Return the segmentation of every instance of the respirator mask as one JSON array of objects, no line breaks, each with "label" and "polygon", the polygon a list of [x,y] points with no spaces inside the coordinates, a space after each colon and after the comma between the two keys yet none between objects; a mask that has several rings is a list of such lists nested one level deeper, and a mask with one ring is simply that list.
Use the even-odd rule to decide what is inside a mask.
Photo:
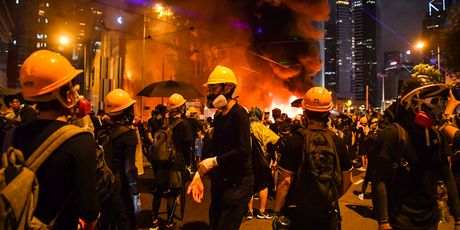
[{"label": "respirator mask", "polygon": [[208,93],[207,98],[207,102],[206,104],[208,108],[221,108],[225,107],[228,103],[228,99],[230,98],[233,93],[235,88],[233,87],[229,92],[225,94],[221,94],[225,89],[226,85],[220,84],[222,85],[209,85]]},{"label": "respirator mask", "polygon": [[432,96],[434,97],[420,98],[416,98],[417,102],[417,109],[413,112],[416,112],[414,118],[414,124],[427,128],[431,128],[442,115],[443,109],[444,111],[445,99],[441,96]]}]

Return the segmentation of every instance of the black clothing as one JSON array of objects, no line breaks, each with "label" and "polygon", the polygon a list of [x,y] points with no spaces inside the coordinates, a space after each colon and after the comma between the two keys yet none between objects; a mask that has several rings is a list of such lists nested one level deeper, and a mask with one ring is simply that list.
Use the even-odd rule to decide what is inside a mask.
[{"label": "black clothing", "polygon": [[31,106],[27,105],[25,105],[22,109],[21,108],[19,112],[21,119],[21,124],[26,124],[32,121],[34,121],[38,119],[38,114]]},{"label": "black clothing", "polygon": [[[95,221],[99,213],[96,192],[96,156],[95,141],[90,133],[86,133],[76,135],[65,142],[44,162],[37,172],[37,176],[40,187],[37,207],[33,215],[45,223],[51,222],[56,216],[60,210],[62,210],[55,224],[56,229],[76,229],[79,217],[88,222]],[[22,126],[18,127],[14,136],[13,146],[21,150],[27,159],[54,131],[67,124],[66,122],[54,120],[36,120]],[[69,198],[70,194],[70,201],[66,202]]]},{"label": "black clothing", "polygon": [[[173,169],[178,170],[182,170],[185,166],[183,165],[185,159],[185,163],[188,167],[190,165],[192,153],[192,147],[194,144],[194,136],[192,132],[192,129],[190,125],[186,120],[181,120],[183,121],[174,126],[172,137],[173,142],[178,155],[184,158],[179,160],[173,165]],[[179,118],[175,118],[170,120],[170,124],[172,124]]]},{"label": "black clothing", "polygon": [[[133,203],[133,195],[139,195],[138,176],[138,172],[135,163],[135,158],[136,146],[138,142],[137,136],[135,130],[130,128],[130,130],[112,141],[113,147],[112,156],[106,156],[110,163],[108,164],[115,177],[115,182],[113,186],[116,187],[112,195],[115,197],[112,200],[117,207],[119,208],[117,217],[111,217],[114,224],[118,222],[118,228],[123,229],[125,225],[134,228],[135,224],[134,208]],[[108,127],[110,133],[114,133],[114,130],[121,128],[128,128],[124,125],[120,124],[114,124]],[[127,216],[130,219],[126,219]],[[126,127],[119,127],[124,126]]]},{"label": "black clothing", "polygon": [[237,104],[235,104],[226,115],[216,114],[214,122],[214,130],[211,145],[212,156],[216,156],[217,160],[218,166],[211,171],[211,202],[209,212],[210,220],[212,229],[238,229],[253,191],[254,181],[250,149],[250,127],[248,114],[244,108]]},{"label": "black clothing", "polygon": [[[382,131],[377,140],[375,149],[379,150],[376,159],[375,172],[373,176],[375,181],[376,211],[378,220],[389,220],[393,228],[398,229],[425,229],[431,226],[437,225],[438,219],[438,212],[436,200],[437,188],[437,180],[445,181],[449,191],[449,200],[454,217],[458,218],[460,214],[458,198],[455,187],[446,157],[449,151],[446,143],[442,138],[440,141],[433,129],[429,129],[430,142],[430,146],[426,146],[425,129],[416,125],[406,128],[408,135],[409,144],[403,146],[399,143],[398,132],[395,126],[390,126]],[[401,162],[397,159],[398,150],[408,148],[403,153],[404,160],[407,161],[408,167],[399,166],[395,171],[392,166],[396,162]],[[384,199],[387,199],[387,206],[385,206]],[[394,172],[396,176],[392,176]]]},{"label": "black clothing", "polygon": [[[318,220],[321,219],[325,225],[317,229],[330,229],[330,227],[337,228],[337,219],[330,214],[330,210],[323,213],[319,213],[318,210],[298,210],[305,205],[301,204],[296,204],[296,198],[293,183],[291,183],[291,187],[286,197],[284,210],[289,210],[288,205],[297,205],[297,210],[292,210],[288,212],[291,217],[295,219],[291,224],[293,229],[304,229],[301,227],[308,223],[319,223]],[[295,176],[300,163],[302,160],[302,154],[304,154],[304,137],[301,133],[297,132],[285,139],[283,148],[280,148],[281,153],[281,158],[279,162],[279,167],[292,173],[294,181],[295,180]],[[350,171],[353,167],[345,144],[341,138],[333,134],[333,139],[337,151],[337,155],[339,159],[340,167],[341,171]],[[335,220],[335,224],[330,225],[332,220]]]}]

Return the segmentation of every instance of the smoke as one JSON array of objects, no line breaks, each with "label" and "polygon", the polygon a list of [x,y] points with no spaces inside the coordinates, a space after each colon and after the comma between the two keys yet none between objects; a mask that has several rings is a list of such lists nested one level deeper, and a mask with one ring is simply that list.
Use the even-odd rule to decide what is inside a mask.
[{"label": "smoke", "polygon": [[[239,84],[235,95],[239,96],[239,102],[247,107],[269,108],[276,101],[282,101],[287,104],[292,96],[302,96],[313,84],[312,77],[321,70],[322,63],[319,55],[318,42],[323,36],[323,32],[317,29],[317,24],[328,19],[330,9],[327,0],[237,0],[217,1],[213,0],[175,1],[170,0],[163,3],[173,7],[173,12],[185,19],[179,27],[185,28],[178,37],[184,41],[182,44],[191,44],[176,53],[180,56],[176,67],[185,62],[180,59],[183,55],[185,60],[198,61],[201,72],[197,73],[200,79],[193,78],[193,83],[199,86],[205,82],[209,74],[216,65],[223,65],[233,69],[238,78]],[[190,82],[186,79],[180,79],[180,75],[184,76],[196,69],[192,67],[180,67],[176,72],[178,79]],[[156,41],[160,40],[174,49],[172,37],[164,36],[157,38],[153,36]]]}]

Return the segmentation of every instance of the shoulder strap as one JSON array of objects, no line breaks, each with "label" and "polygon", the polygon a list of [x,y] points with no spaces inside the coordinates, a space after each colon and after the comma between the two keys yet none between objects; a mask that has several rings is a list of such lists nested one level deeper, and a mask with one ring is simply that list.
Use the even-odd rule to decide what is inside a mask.
[{"label": "shoulder strap", "polygon": [[173,128],[181,122],[184,120],[182,119],[177,119],[177,120],[173,122],[170,126]]},{"label": "shoulder strap", "polygon": [[398,132],[398,149],[397,154],[395,160],[394,158],[393,168],[397,168],[403,157],[405,151],[407,151],[406,144],[408,143],[407,141],[408,135],[406,130],[399,124],[395,122],[393,124],[396,128]]},{"label": "shoulder strap", "polygon": [[72,137],[80,133],[89,132],[85,130],[74,125],[65,125],[57,130],[44,141],[25,162],[25,166],[28,166],[31,170],[35,172],[48,157],[63,143]]},{"label": "shoulder strap", "polygon": [[126,133],[130,131],[131,129],[128,127],[124,125],[120,125],[122,126],[119,126],[115,128],[114,128],[113,132],[108,132],[110,136],[111,139],[114,140]]}]

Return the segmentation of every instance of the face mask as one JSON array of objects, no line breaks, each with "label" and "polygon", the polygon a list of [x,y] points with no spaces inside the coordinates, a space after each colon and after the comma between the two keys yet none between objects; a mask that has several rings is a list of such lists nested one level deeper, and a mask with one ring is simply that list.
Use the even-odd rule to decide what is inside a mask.
[{"label": "face mask", "polygon": [[223,95],[219,95],[211,94],[207,96],[207,107],[210,108],[221,108],[226,106],[228,102],[225,96]]},{"label": "face mask", "polygon": [[78,107],[76,113],[77,117],[79,117],[81,118],[89,114],[91,110],[91,103],[87,100],[84,98],[82,98],[78,100]]},{"label": "face mask", "polygon": [[429,128],[433,126],[435,122],[434,118],[433,118],[429,115],[426,113],[422,111],[421,111],[417,113],[414,118],[414,123],[417,125],[427,128]]}]

